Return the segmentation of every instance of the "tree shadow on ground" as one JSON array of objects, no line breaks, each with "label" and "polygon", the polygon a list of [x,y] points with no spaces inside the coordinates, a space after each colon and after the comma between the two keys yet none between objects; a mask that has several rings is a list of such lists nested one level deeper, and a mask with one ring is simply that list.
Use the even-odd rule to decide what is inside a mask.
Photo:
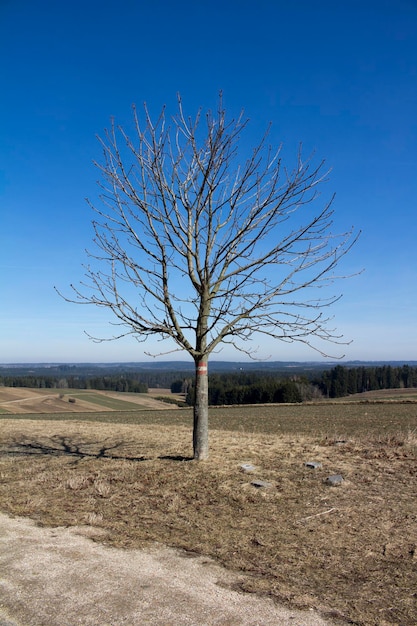
[{"label": "tree shadow on ground", "polygon": [[166,460],[177,461],[181,462],[190,461],[194,460],[194,458],[190,456],[176,455],[164,455],[157,457],[161,460]]},{"label": "tree shadow on ground", "polygon": [[[80,441],[73,438],[59,435],[55,435],[48,438],[39,439],[23,437],[13,440],[8,444],[4,444],[0,449],[0,456],[23,456],[36,455],[54,457],[72,457],[75,462],[88,458],[101,459],[122,460],[139,462],[153,459],[152,457],[131,455],[121,450],[128,445],[134,447],[135,443],[124,441],[115,441],[111,439],[107,439],[100,441]],[[157,457],[160,458],[170,458],[178,460],[183,457]]]}]

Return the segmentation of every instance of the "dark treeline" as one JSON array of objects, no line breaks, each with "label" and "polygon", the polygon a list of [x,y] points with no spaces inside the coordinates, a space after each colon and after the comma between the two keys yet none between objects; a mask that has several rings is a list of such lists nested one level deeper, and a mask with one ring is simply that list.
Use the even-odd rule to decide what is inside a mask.
[{"label": "dark treeline", "polygon": [[[333,368],[311,376],[285,376],[269,373],[214,374],[209,376],[209,404],[214,406],[219,405],[271,403],[295,403],[317,399],[321,397],[334,398],[341,397],[373,390],[417,387],[417,368],[409,365],[398,366],[384,365],[372,367],[351,367],[337,366]],[[192,404],[193,400],[193,383],[188,379],[183,381],[178,380],[170,387],[174,391],[184,391],[187,395],[187,403]]]},{"label": "dark treeline", "polygon": [[137,377],[133,375],[126,376],[120,375],[110,375],[89,377],[71,376],[64,377],[46,376],[16,375],[18,376],[0,376],[0,385],[11,387],[19,387],[55,389],[92,389],[123,392],[146,393],[148,390],[148,385]]},{"label": "dark treeline", "polygon": [[[350,367],[339,365],[331,369],[313,370],[309,373],[300,374],[265,371],[251,371],[212,373],[209,377],[209,405],[217,405],[299,402],[321,398],[335,398],[373,390],[403,388],[417,388],[417,367],[410,365],[391,365]],[[114,372],[103,372],[98,369],[88,374],[73,374],[70,368],[63,368],[53,376],[50,372],[22,373],[9,374],[0,376],[0,385],[11,387],[22,387],[56,389],[92,389],[123,392],[146,393],[149,388],[169,388],[176,393],[183,392],[186,396],[188,405],[193,403],[193,377],[190,371],[165,370]]]},{"label": "dark treeline", "polygon": [[58,388],[79,389],[90,389],[138,393],[146,393],[149,388],[170,388],[172,382],[180,376],[185,378],[190,373],[175,371],[142,371],[138,372],[130,371],[124,372],[120,370],[116,372],[102,371],[98,368],[92,368],[92,373],[80,374],[71,374],[71,367],[66,368],[60,365],[60,372],[52,374],[48,372],[36,371],[36,373],[27,373],[18,372],[0,376],[0,385],[11,387],[45,388],[52,389]]},{"label": "dark treeline", "polygon": [[[294,403],[310,400],[317,396],[318,389],[303,377],[275,375],[271,373],[256,373],[248,373],[210,374],[209,379],[209,405],[213,406],[239,404]],[[185,392],[187,404],[193,404],[194,388],[192,379],[178,380],[171,385],[172,392]]]},{"label": "dark treeline", "polygon": [[314,379],[313,382],[320,390],[325,397],[335,398],[370,391],[385,389],[408,388],[417,388],[417,368],[409,365],[398,366],[384,365],[383,366],[367,367],[349,367],[337,366],[330,370],[322,372],[320,376]]}]

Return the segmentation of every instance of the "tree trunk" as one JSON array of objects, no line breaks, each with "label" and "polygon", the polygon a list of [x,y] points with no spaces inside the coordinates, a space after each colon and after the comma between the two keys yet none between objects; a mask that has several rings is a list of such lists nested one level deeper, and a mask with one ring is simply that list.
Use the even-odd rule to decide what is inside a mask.
[{"label": "tree trunk", "polygon": [[207,357],[196,361],[195,392],[194,417],[193,438],[194,459],[200,461],[208,458],[208,380]]}]

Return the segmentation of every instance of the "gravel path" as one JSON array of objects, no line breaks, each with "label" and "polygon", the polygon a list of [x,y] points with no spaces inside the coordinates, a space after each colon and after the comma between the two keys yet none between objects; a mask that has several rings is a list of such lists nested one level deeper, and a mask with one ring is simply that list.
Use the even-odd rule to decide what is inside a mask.
[{"label": "gravel path", "polygon": [[134,626],[138,625],[161,626],[327,626],[331,624],[312,611],[294,611],[277,605],[270,599],[232,591],[230,587],[239,580],[239,575],[226,571],[206,557],[187,558],[185,553],[162,546],[154,546],[145,550],[123,550],[108,547],[92,540],[94,528],[40,528],[28,519],[10,518],[0,513],[0,626]]}]

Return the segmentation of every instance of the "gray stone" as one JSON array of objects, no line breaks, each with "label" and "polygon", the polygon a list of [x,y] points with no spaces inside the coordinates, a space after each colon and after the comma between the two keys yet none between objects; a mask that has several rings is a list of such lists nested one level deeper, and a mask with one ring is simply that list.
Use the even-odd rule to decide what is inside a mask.
[{"label": "gray stone", "polygon": [[272,486],[272,484],[268,482],[260,480],[255,480],[251,482],[251,485],[257,488],[271,488]]},{"label": "gray stone", "polygon": [[243,471],[246,472],[251,472],[255,470],[255,468],[252,464],[248,463],[245,463],[240,466]]},{"label": "gray stone", "polygon": [[328,477],[324,480],[325,484],[326,484],[330,486],[338,486],[342,484],[344,480],[342,476],[340,474],[336,474]]},{"label": "gray stone", "polygon": [[312,469],[317,469],[322,467],[322,463],[318,462],[307,462],[306,461],[305,466]]}]

